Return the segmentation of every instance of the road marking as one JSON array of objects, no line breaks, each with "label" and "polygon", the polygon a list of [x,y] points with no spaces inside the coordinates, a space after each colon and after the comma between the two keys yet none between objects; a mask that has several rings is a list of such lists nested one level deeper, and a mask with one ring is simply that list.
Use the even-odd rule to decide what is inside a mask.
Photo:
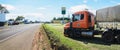
[{"label": "road marking", "polygon": [[2,30],[9,30],[9,28],[5,29]]},{"label": "road marking", "polygon": [[9,30],[9,28],[5,29],[0,29],[0,31],[7,30]]},{"label": "road marking", "polygon": [[4,41],[17,35],[20,33],[24,32],[30,28],[27,28],[22,31],[20,30],[16,32],[14,32],[14,34],[5,38],[1,40],[0,39],[0,43]]},{"label": "road marking", "polygon": [[[14,32],[14,34],[5,38],[1,40],[0,39],[0,43],[9,39],[10,38],[11,38],[19,34],[20,33],[24,32],[29,29],[33,27],[36,27],[34,26],[30,26],[32,27],[27,27],[24,29],[22,28],[21,30]],[[10,28],[6,29],[3,30],[9,30]],[[2,29],[1,31],[3,31]],[[24,31],[21,31],[22,30]]]},{"label": "road marking", "polygon": [[[0,39],[0,43],[6,40],[15,36],[22,31],[16,31],[18,32],[14,32],[16,33],[12,35],[5,38],[1,40]],[[27,31],[25,30],[21,32]]]}]

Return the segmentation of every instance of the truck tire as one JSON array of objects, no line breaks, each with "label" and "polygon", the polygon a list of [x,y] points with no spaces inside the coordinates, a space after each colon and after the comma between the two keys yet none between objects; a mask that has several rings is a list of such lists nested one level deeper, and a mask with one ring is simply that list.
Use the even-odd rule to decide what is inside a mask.
[{"label": "truck tire", "polygon": [[70,29],[65,29],[64,32],[64,36],[67,37],[73,37],[72,30]]},{"label": "truck tire", "polygon": [[69,37],[73,38],[73,32],[71,31],[69,31],[68,34]]},{"label": "truck tire", "polygon": [[68,32],[68,36],[72,38],[74,37],[73,32],[74,34],[73,29],[69,29]]},{"label": "truck tire", "polygon": [[102,40],[106,43],[112,43],[114,40],[114,36],[112,31],[107,31],[105,32],[104,32],[102,36]]},{"label": "truck tire", "polygon": [[68,32],[66,28],[64,31],[64,36],[67,37],[68,37]]},{"label": "truck tire", "polygon": [[120,34],[118,35],[117,36],[117,42],[120,43]]}]

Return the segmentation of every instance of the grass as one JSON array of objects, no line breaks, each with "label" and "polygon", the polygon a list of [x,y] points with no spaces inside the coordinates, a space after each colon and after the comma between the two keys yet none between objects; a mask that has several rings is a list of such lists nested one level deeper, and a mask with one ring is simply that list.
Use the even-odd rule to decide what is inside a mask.
[{"label": "grass", "polygon": [[50,32],[47,34],[55,40],[53,41],[57,40],[59,42],[56,42],[58,46],[64,45],[65,46],[70,49],[67,50],[90,50],[88,46],[87,46],[82,43],[72,39],[68,38],[63,35],[63,25],[57,24],[45,24],[44,27],[47,32]]},{"label": "grass", "polygon": [[[74,39],[68,38],[63,36],[63,25],[59,24],[46,24],[44,25],[46,29],[46,30],[50,31],[52,33],[51,36],[55,36],[56,38],[60,39],[60,44],[63,44],[71,48],[72,48],[72,50],[120,50],[120,44],[113,44],[107,45],[102,42],[101,37],[100,35],[94,36],[96,37],[91,39],[89,38],[81,39],[83,38]],[[85,43],[83,42],[87,42],[87,44]],[[89,48],[90,49],[88,49],[88,48]]]}]

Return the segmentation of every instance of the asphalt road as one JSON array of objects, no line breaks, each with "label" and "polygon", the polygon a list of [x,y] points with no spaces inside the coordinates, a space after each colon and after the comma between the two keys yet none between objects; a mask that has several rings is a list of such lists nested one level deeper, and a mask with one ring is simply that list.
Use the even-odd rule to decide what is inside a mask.
[{"label": "asphalt road", "polygon": [[32,42],[34,35],[38,30],[39,32],[40,24],[21,24],[23,25],[18,25],[6,27],[0,27],[0,50],[31,50],[32,46]]}]

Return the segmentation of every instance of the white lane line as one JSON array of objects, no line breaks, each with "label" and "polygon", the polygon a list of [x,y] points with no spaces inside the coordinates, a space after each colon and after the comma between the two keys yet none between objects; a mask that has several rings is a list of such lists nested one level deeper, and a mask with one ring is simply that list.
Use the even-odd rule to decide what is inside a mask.
[{"label": "white lane line", "polygon": [[6,40],[15,36],[20,33],[24,32],[29,29],[33,27],[36,27],[34,26],[30,26],[32,27],[28,27],[24,29],[21,30],[23,31],[20,30],[16,32],[13,33],[16,33],[12,35],[5,38],[1,40],[0,39],[0,43]]},{"label": "white lane line", "polygon": [[20,31],[14,32],[16,33],[12,35],[5,38],[1,40],[0,39],[0,43],[6,40],[15,36],[19,33],[26,31],[27,30],[22,30],[24,31]]},{"label": "white lane line", "polygon": [[6,29],[0,29],[0,31],[11,30],[8,28]]}]

